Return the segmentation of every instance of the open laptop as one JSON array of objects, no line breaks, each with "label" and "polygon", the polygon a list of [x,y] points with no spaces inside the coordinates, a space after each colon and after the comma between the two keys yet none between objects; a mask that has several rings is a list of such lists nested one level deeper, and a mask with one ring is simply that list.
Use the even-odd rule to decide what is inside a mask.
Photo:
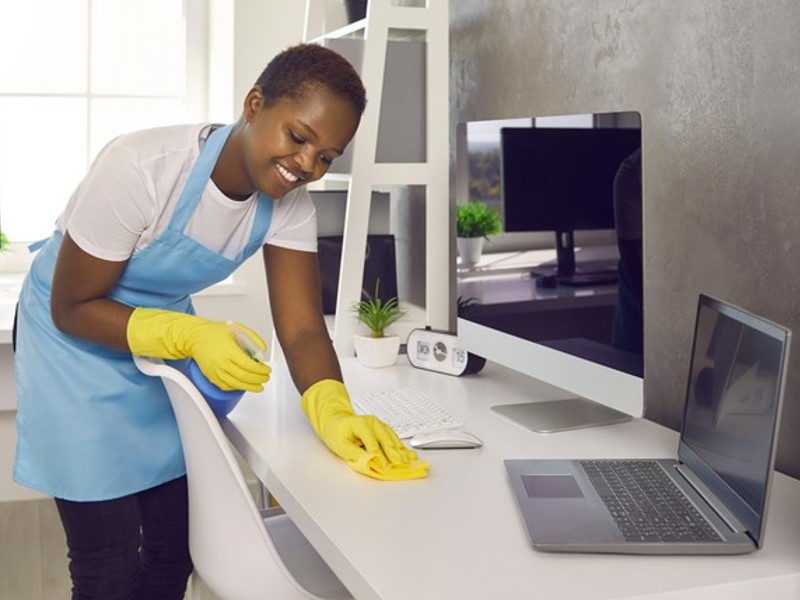
[{"label": "open laptop", "polygon": [[[506,459],[505,465],[532,544],[539,550],[567,552],[605,552],[647,554],[729,554],[749,552],[762,547],[790,343],[790,330],[706,295],[699,296],[678,459],[634,460],[580,460]],[[623,487],[642,474],[628,474],[630,470],[642,472],[651,479],[626,494]],[[662,481],[675,484],[676,492],[661,492]],[[657,516],[658,505],[672,503],[665,516]]]}]

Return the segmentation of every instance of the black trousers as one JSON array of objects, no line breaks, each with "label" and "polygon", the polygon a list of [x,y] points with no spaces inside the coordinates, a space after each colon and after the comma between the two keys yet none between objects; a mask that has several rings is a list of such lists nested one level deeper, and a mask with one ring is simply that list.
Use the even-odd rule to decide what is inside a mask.
[{"label": "black trousers", "polygon": [[188,507],[186,478],[182,477],[164,484],[129,496],[106,501],[78,502],[56,499],[58,510],[66,533],[73,600],[182,600],[185,593],[187,580],[193,569],[188,548]]}]

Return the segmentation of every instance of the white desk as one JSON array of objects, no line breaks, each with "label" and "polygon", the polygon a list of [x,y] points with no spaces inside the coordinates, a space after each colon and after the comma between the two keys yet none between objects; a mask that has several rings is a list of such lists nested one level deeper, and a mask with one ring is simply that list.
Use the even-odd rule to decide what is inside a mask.
[{"label": "white desk", "polygon": [[744,556],[681,557],[561,554],[537,552],[530,546],[501,460],[512,457],[644,457],[675,456],[678,434],[643,419],[613,426],[547,435],[535,434],[489,411],[492,404],[561,397],[558,391],[490,363],[478,377],[458,378],[416,370],[401,356],[396,367],[374,370],[362,368],[349,358],[342,362],[350,392],[408,386],[426,390],[465,421],[468,430],[482,438],[485,446],[476,450],[440,450],[420,453],[433,464],[428,479],[406,482],[378,482],[356,474],[322,445],[300,411],[298,395],[282,365],[274,365],[274,376],[265,393],[246,395],[224,425],[227,434],[260,478],[357,599],[509,600],[534,598],[567,600],[636,599],[665,600],[740,600],[762,597],[772,600],[797,600],[800,596],[800,481],[778,474],[774,486],[764,549]]}]

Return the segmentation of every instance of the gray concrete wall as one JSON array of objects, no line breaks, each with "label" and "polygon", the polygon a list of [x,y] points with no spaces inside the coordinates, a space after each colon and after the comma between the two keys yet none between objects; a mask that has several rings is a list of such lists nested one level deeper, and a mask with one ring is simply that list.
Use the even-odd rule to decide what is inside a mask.
[{"label": "gray concrete wall", "polygon": [[[800,4],[794,0],[525,0],[457,0],[450,3],[451,68],[450,81],[452,153],[456,123],[470,120],[624,110],[639,110],[643,121],[643,176],[645,236],[645,392],[648,418],[677,429],[680,425],[691,330],[697,294],[704,291],[791,327],[800,337],[800,263],[795,254],[800,246],[800,60]],[[800,478],[800,348],[796,348],[791,362],[778,457],[778,469]]]}]

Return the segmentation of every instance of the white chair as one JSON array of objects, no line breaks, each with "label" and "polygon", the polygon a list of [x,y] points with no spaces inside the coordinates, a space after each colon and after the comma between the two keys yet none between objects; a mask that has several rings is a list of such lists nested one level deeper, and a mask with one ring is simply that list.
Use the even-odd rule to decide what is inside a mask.
[{"label": "white chair", "polygon": [[186,462],[189,500],[189,544],[196,575],[220,600],[305,599],[349,599],[351,595],[282,509],[259,510],[249,490],[229,443],[216,418],[197,389],[181,372],[159,360],[134,356],[136,367],[146,375],[161,378],[166,388],[177,420]]}]

